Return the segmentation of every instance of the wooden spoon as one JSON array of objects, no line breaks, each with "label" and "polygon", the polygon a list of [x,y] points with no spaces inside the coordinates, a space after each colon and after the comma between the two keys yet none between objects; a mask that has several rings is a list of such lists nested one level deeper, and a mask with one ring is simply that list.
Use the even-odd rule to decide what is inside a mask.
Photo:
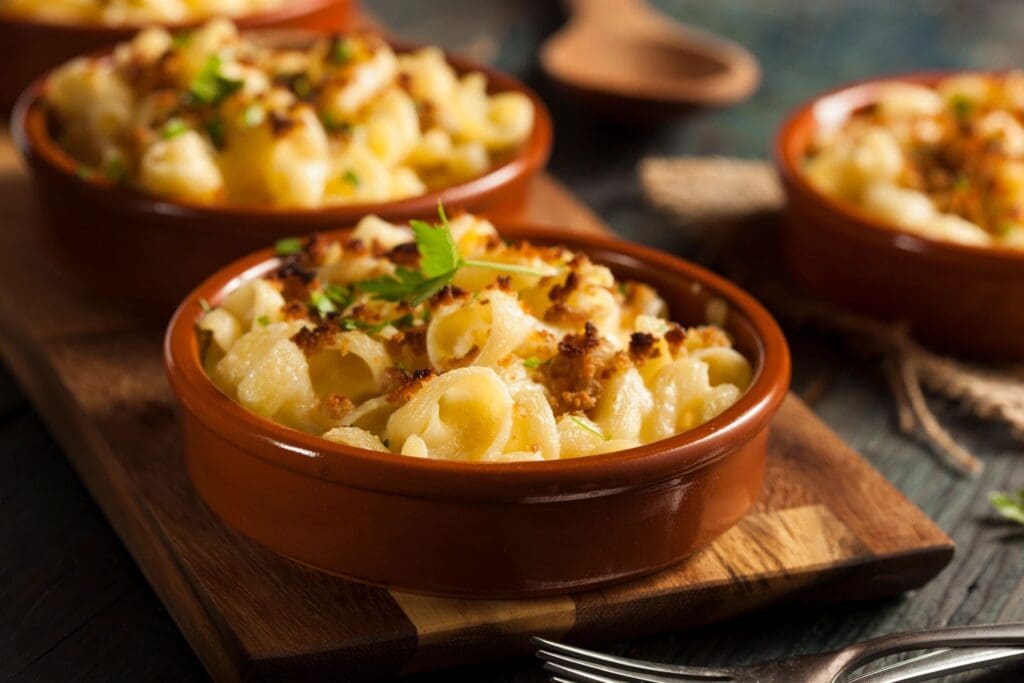
[{"label": "wooden spoon", "polygon": [[692,107],[730,104],[748,97],[756,88],[761,77],[757,60],[743,47],[720,37],[679,23],[659,13],[642,0],[565,0],[571,18],[567,25],[545,43],[541,52],[541,63],[548,75],[575,93],[613,113],[630,115],[674,115]]}]

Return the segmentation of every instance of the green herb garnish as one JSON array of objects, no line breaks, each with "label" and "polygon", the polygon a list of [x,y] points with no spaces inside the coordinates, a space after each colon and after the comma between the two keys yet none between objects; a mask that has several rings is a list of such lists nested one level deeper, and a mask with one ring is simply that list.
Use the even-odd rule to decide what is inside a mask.
[{"label": "green herb garnish", "polygon": [[338,65],[342,65],[350,61],[354,57],[352,46],[348,40],[344,38],[337,38],[332,41],[328,57],[332,64]]},{"label": "green herb garnish", "polygon": [[226,127],[223,119],[215,118],[207,122],[204,127],[213,145],[218,149],[223,149],[226,143]]},{"label": "green herb garnish", "polygon": [[322,291],[313,291],[310,295],[309,305],[318,312],[321,317],[325,317],[331,313],[337,312],[337,308],[333,301]]},{"label": "green herb garnish", "polygon": [[358,188],[360,184],[360,179],[358,175],[352,170],[348,168],[342,176],[343,180],[354,188]]},{"label": "green herb garnish", "polygon": [[223,74],[221,70],[223,63],[219,55],[211,55],[206,62],[190,86],[189,93],[194,101],[204,104],[216,106],[243,87],[243,81],[229,78]]},{"label": "green herb garnish", "polygon": [[303,249],[303,244],[302,239],[295,237],[290,237],[277,240],[274,245],[275,254],[279,256],[288,256],[300,253]]},{"label": "green herb garnish", "polygon": [[543,362],[539,358],[535,356],[531,356],[523,360],[523,364],[526,368],[531,369],[537,369],[541,366]]},{"label": "green herb garnish", "polygon": [[201,309],[204,313],[208,313],[212,308],[208,301],[204,297],[200,297],[198,301]]},{"label": "green herb garnish", "polygon": [[606,441],[610,440],[610,437],[588,424],[581,419],[574,415],[570,415],[570,418],[580,427],[588,432],[597,436],[603,440]]},{"label": "green herb garnish", "polygon": [[327,132],[338,133],[344,133],[351,132],[353,126],[348,122],[335,119],[327,112],[320,112],[320,118],[321,122]]},{"label": "green herb garnish", "polygon": [[345,309],[351,304],[353,297],[353,293],[351,288],[334,283],[330,283],[324,289],[325,296],[336,306],[339,311]]},{"label": "green herb garnish", "polygon": [[270,318],[266,315],[261,315],[255,320],[259,325],[264,327],[270,325]]},{"label": "green herb garnish", "polygon": [[171,139],[189,130],[189,126],[183,119],[174,117],[168,120],[165,124],[161,132],[161,137],[164,139]]},{"label": "green herb garnish", "polygon": [[193,31],[183,31],[172,35],[172,43],[174,47],[179,48],[186,47],[191,43],[193,36]]},{"label": "green herb garnish", "polygon": [[301,99],[308,99],[311,97],[313,90],[312,84],[309,78],[304,74],[300,74],[293,79],[291,86],[293,92]]},{"label": "green herb garnish", "polygon": [[443,207],[439,202],[438,209],[440,222],[437,226],[421,221],[410,221],[420,255],[420,267],[418,271],[400,267],[391,275],[386,275],[357,283],[357,287],[375,298],[390,301],[407,301],[412,307],[420,304],[451,283],[459,269],[466,266],[485,268],[508,273],[514,273],[538,277],[542,277],[552,274],[523,266],[463,258],[459,254]]},{"label": "green herb garnish", "polygon": [[84,180],[90,180],[94,173],[94,169],[92,167],[85,165],[80,165],[76,167],[75,173],[77,177]]},{"label": "green herb garnish", "polygon": [[956,118],[960,120],[964,120],[969,117],[974,107],[974,102],[969,98],[963,95],[957,95],[950,99],[950,106]]},{"label": "green herb garnish", "polygon": [[257,103],[250,103],[243,112],[242,117],[243,123],[248,127],[253,128],[262,124],[266,117],[266,112],[264,108]]},{"label": "green herb garnish", "polygon": [[124,159],[120,156],[113,156],[105,162],[103,168],[103,175],[114,184],[120,184],[124,182],[128,175],[128,169]]},{"label": "green herb garnish", "polygon": [[1005,518],[1020,524],[1024,524],[1024,489],[1019,489],[1015,492],[1008,493],[998,492],[991,492],[989,495],[989,501],[1000,515]]}]

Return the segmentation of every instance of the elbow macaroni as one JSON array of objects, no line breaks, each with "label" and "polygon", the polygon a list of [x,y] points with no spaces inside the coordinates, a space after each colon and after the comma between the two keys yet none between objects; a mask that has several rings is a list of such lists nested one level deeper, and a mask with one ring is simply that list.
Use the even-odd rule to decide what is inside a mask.
[{"label": "elbow macaroni", "polygon": [[824,193],[848,201],[903,230],[927,237],[970,245],[1024,248],[1024,73],[1016,72],[998,76],[965,74],[942,79],[934,88],[908,83],[893,83],[883,88],[874,105],[854,113],[836,129],[821,131],[802,168],[809,182]]},{"label": "elbow macaroni", "polygon": [[533,129],[535,112],[530,98],[519,92],[488,94],[486,77],[478,72],[459,76],[436,47],[398,56],[385,42],[368,34],[322,39],[307,50],[262,47],[241,37],[231,22],[221,19],[173,38],[162,29],[148,29],[116,48],[110,59],[79,58],[56,70],[48,83],[47,102],[61,123],[58,142],[88,170],[168,199],[196,203],[314,208],[342,204],[384,202],[420,195],[482,174],[525,141]]},{"label": "elbow macaroni", "polygon": [[346,445],[409,456],[478,462],[511,462],[579,457],[626,449],[672,436],[714,418],[735,402],[752,381],[752,367],[721,329],[710,325],[686,329],[665,319],[666,305],[652,288],[637,282],[618,282],[608,269],[564,248],[505,243],[488,221],[464,214],[450,221],[452,238],[461,257],[521,268],[513,274],[468,265],[453,281],[425,301],[383,300],[362,289],[366,279],[419,266],[420,255],[410,229],[367,216],[340,245],[311,238],[303,249],[266,277],[244,282],[200,318],[197,329],[205,338],[204,365],[217,387],[245,408],[283,424]]}]

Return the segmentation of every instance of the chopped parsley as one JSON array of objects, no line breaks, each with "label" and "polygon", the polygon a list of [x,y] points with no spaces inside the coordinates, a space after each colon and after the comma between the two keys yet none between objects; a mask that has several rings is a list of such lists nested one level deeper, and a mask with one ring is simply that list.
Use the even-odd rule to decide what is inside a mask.
[{"label": "chopped parsley", "polygon": [[193,31],[183,31],[172,35],[172,43],[175,48],[182,48],[187,46],[192,42],[193,36]]},{"label": "chopped parsley", "polygon": [[331,63],[335,65],[343,65],[352,60],[354,55],[351,43],[346,38],[337,38],[332,41],[328,57]]},{"label": "chopped parsley", "polygon": [[574,415],[570,415],[570,418],[581,428],[588,432],[597,436],[606,442],[611,438],[600,431],[578,417]]},{"label": "chopped parsley", "polygon": [[161,132],[161,137],[166,140],[174,138],[190,129],[189,126],[183,119],[175,117],[168,120],[165,124]]},{"label": "chopped parsley", "polygon": [[357,287],[375,298],[390,301],[405,301],[413,306],[417,306],[451,283],[459,269],[465,266],[485,268],[510,273],[515,273],[538,277],[542,277],[551,274],[517,265],[462,258],[458,252],[443,206],[439,202],[438,209],[440,223],[436,225],[416,220],[410,221],[420,255],[420,270],[398,267],[393,275],[386,275],[357,283]]},{"label": "chopped parsley", "polygon": [[523,364],[526,368],[531,369],[537,369],[541,366],[543,362],[539,358],[535,356],[531,356],[523,360]]},{"label": "chopped parsley", "polygon": [[354,188],[358,188],[361,182],[359,176],[353,170],[349,169],[345,171],[342,177],[345,182],[350,185]]},{"label": "chopped parsley", "polygon": [[336,119],[330,114],[326,112],[320,112],[320,118],[321,122],[326,131],[333,133],[350,133],[354,127],[348,122]]},{"label": "chopped parsley", "polygon": [[308,76],[304,74],[299,74],[291,81],[291,88],[295,95],[301,99],[309,99],[313,93],[313,86]]},{"label": "chopped parsley", "polygon": [[313,291],[310,295],[309,306],[317,311],[321,317],[326,317],[328,314],[337,312],[337,308],[333,301],[329,298],[325,292],[321,291]]},{"label": "chopped parsley", "polygon": [[290,237],[277,240],[274,245],[276,255],[281,256],[288,256],[300,253],[303,249],[303,242],[301,238],[295,237]]},{"label": "chopped parsley", "polygon": [[266,315],[261,315],[255,320],[259,325],[265,327],[270,324],[270,318]]},{"label": "chopped parsley", "polygon": [[974,103],[969,97],[962,95],[957,95],[952,98],[949,103],[955,117],[962,121],[970,116],[974,108]]},{"label": "chopped parsley", "polygon": [[226,143],[226,127],[223,119],[215,118],[207,122],[204,127],[213,145],[218,149],[223,149]]},{"label": "chopped parsley", "polygon": [[198,103],[215,106],[219,104],[242,88],[244,84],[242,80],[231,79],[222,73],[223,60],[216,54],[209,57],[190,86],[189,93],[192,99]]},{"label": "chopped parsley", "polygon": [[1024,524],[1024,489],[1020,489],[1015,492],[1008,493],[998,492],[991,492],[989,495],[989,501],[1000,515],[1005,518],[1020,524]]},{"label": "chopped parsley", "polygon": [[127,179],[128,173],[128,169],[124,159],[120,156],[112,156],[103,164],[103,175],[110,181],[115,184],[121,184]]},{"label": "chopped parsley", "polygon": [[91,179],[95,171],[92,167],[85,165],[78,165],[75,171],[76,176],[81,179],[86,180]]},{"label": "chopped parsley", "polygon": [[353,293],[351,288],[333,283],[329,283],[324,289],[325,296],[335,305],[338,310],[344,310],[350,305],[353,299]]}]

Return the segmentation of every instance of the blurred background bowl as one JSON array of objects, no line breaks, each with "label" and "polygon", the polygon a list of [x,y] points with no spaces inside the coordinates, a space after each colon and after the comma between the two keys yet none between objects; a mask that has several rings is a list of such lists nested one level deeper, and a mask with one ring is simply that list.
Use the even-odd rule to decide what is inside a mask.
[{"label": "blurred background bowl", "polygon": [[534,130],[518,150],[477,177],[415,197],[380,203],[342,205],[311,209],[186,204],[170,201],[116,185],[94,175],[86,180],[77,172],[81,165],[53,140],[45,101],[46,75],[23,94],[12,116],[12,135],[32,174],[45,245],[87,286],[110,299],[114,305],[131,308],[163,323],[183,297],[195,284],[238,256],[269,245],[284,237],[351,226],[370,213],[389,220],[436,217],[439,201],[450,212],[462,209],[476,211],[513,205],[522,200],[530,181],[547,163],[554,135],[548,110],[533,91],[511,76],[454,56],[445,55],[459,74],[478,70],[486,75],[490,92],[517,91],[529,97],[535,108]]},{"label": "blurred background bowl", "polygon": [[[70,59],[129,39],[146,26],[157,23],[110,25],[95,23],[70,23],[4,15],[0,12],[0,64],[4,65],[0,77],[0,113],[8,113],[21,92],[44,72]],[[355,18],[358,0],[288,0],[275,9],[233,18],[242,30],[265,28],[284,28],[323,31],[338,31],[348,29]],[[170,30],[189,29],[204,23],[205,19],[177,24],[163,24]]]},{"label": "blurred background bowl", "polygon": [[955,72],[899,74],[857,83],[822,94],[801,105],[781,126],[775,140],[775,158],[787,195],[786,223],[783,233],[783,249],[789,268],[805,286],[827,299],[849,309],[885,319],[908,321],[915,337],[941,350],[966,354],[986,359],[1024,359],[1024,251],[1006,248],[969,246],[910,233],[871,215],[847,201],[825,195],[810,184],[801,167],[818,130],[824,125],[833,126],[854,112],[875,102],[883,85],[896,81],[932,85]]}]

